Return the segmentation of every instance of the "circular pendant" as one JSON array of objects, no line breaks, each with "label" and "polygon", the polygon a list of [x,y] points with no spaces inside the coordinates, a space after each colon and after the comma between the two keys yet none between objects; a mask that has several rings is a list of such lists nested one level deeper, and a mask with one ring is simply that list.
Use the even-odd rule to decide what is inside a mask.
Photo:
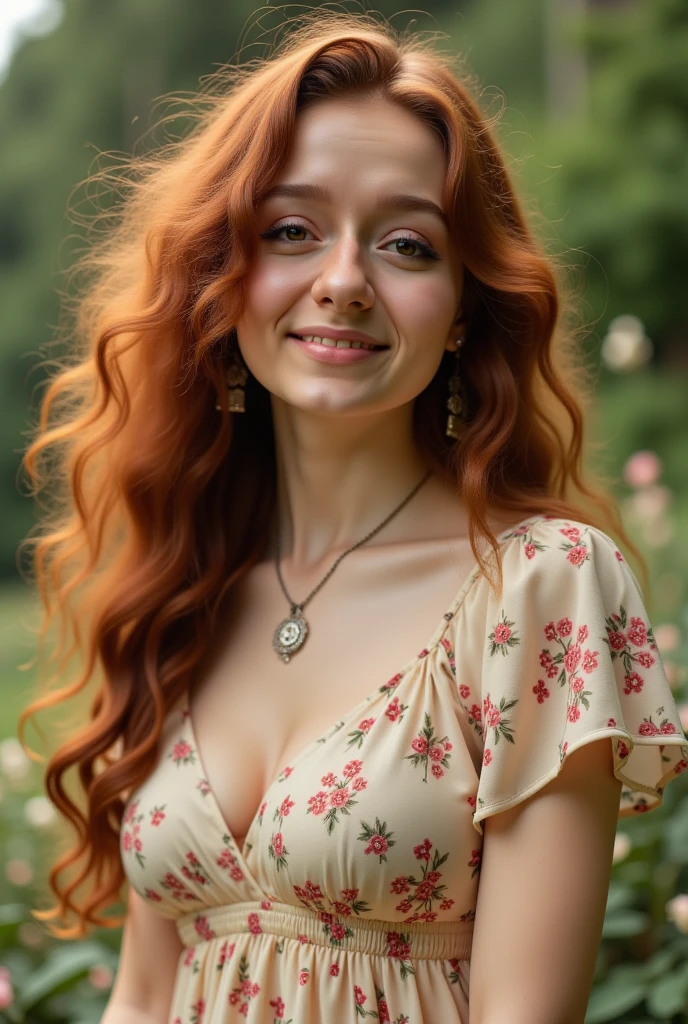
[{"label": "circular pendant", "polygon": [[288,662],[292,654],[299,650],[305,641],[308,630],[308,625],[305,619],[300,615],[300,609],[296,608],[291,617],[284,620],[277,626],[273,638],[273,647],[283,661]]}]

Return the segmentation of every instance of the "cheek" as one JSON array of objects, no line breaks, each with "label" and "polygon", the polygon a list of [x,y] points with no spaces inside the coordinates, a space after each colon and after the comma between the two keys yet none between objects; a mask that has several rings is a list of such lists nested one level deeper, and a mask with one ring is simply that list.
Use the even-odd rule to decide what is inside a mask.
[{"label": "cheek", "polygon": [[448,278],[436,277],[430,274],[410,273],[403,279],[390,284],[386,290],[385,303],[399,335],[415,353],[418,348],[433,358],[442,350],[449,327],[456,312],[458,297],[454,283]]},{"label": "cheek", "polygon": [[248,277],[245,284],[247,301],[246,318],[256,322],[274,321],[303,290],[305,284],[303,276],[299,274],[294,261],[285,259],[272,261],[268,259],[262,261],[256,266]]}]

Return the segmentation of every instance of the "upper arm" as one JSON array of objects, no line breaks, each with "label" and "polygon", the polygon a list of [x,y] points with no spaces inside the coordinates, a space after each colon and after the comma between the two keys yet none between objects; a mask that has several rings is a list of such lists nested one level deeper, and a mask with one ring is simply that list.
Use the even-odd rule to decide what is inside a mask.
[{"label": "upper arm", "polygon": [[169,1014],[178,959],[183,949],[174,921],[164,918],[154,910],[130,886],[127,902],[127,914],[123,931],[119,967],[108,1006],[108,1010],[120,1006],[125,1006],[149,1015],[152,1019],[166,1021]]},{"label": "upper arm", "polygon": [[604,920],[622,783],[614,777],[611,739],[606,737],[575,749],[563,763],[560,774],[526,801],[484,820],[484,843],[472,949],[470,979],[470,1024],[583,1024]]}]

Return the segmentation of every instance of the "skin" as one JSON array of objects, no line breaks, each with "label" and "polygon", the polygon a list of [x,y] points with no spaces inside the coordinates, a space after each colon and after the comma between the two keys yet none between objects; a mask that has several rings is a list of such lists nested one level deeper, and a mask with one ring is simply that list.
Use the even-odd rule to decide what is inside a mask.
[{"label": "skin", "polygon": [[[278,506],[280,546],[293,578],[327,563],[377,525],[406,495],[427,471],[412,437],[413,401],[435,375],[445,350],[453,351],[462,332],[460,314],[463,274],[456,247],[440,217],[428,212],[376,208],[385,195],[403,193],[431,200],[441,208],[446,162],[439,137],[416,116],[380,98],[336,98],[317,103],[300,114],[291,155],[276,184],[305,183],[320,185],[332,195],[329,201],[271,197],[258,205],[260,234],[281,223],[297,222],[303,229],[283,231],[279,239],[262,239],[259,257],[247,281],[247,306],[237,326],[239,348],[250,371],[271,393],[279,471]],[[312,324],[358,329],[391,346],[384,354],[345,367],[314,361],[286,336],[291,331]],[[432,478],[413,499],[433,502],[450,500],[443,484]],[[422,258],[419,246],[398,240],[410,237],[433,248],[439,259]]]}]

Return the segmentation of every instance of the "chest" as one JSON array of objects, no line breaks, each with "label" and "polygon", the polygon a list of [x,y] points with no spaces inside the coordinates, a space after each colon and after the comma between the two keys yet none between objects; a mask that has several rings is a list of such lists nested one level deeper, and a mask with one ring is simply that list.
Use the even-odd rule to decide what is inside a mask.
[{"label": "chest", "polygon": [[[268,786],[301,751],[401,671],[422,651],[443,621],[443,616],[475,564],[468,540],[440,540],[391,551],[353,552],[303,609],[310,628],[303,647],[285,664],[272,648],[274,630],[290,611],[276,576],[274,564],[266,562],[256,566],[233,592],[223,624],[222,632],[191,687],[189,703],[196,743],[206,777],[223,817],[239,846],[244,841]],[[305,592],[293,592],[284,580],[294,600],[304,600]]]}]

